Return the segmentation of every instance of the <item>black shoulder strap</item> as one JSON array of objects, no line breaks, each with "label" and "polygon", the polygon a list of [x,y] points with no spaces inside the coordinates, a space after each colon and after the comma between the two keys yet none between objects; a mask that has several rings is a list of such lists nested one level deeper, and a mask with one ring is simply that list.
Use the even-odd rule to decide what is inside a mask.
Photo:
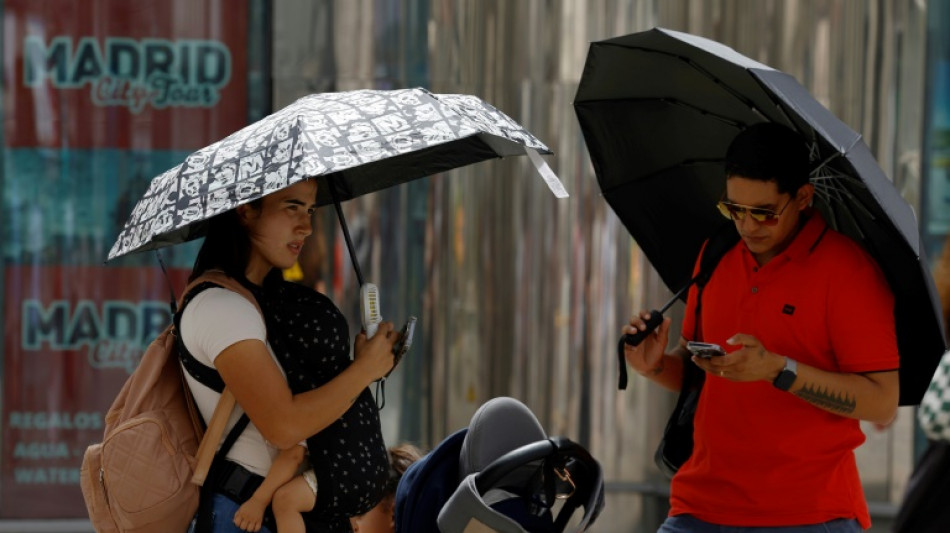
[{"label": "black shoulder strap", "polygon": [[[225,385],[219,373],[214,369],[199,362],[186,348],[182,338],[180,325],[183,312],[189,302],[202,291],[211,288],[221,288],[221,286],[211,282],[199,283],[188,293],[184,295],[181,306],[173,314],[174,325],[177,332],[176,339],[180,360],[184,369],[198,382],[210,388],[219,394],[223,392]],[[235,425],[227,434],[216,454],[220,457],[225,457],[233,445],[249,423],[249,416],[244,412]]]},{"label": "black shoulder strap", "polygon": [[189,352],[185,345],[181,333],[181,317],[189,302],[201,292],[209,288],[221,288],[220,285],[209,282],[199,284],[184,296],[180,307],[174,315],[174,325],[179,334],[177,338],[180,359],[184,368],[195,380],[219,393],[224,390],[225,384],[216,370],[201,363]]},{"label": "black shoulder strap", "polygon": [[[690,281],[697,284],[697,299],[694,314],[694,327],[692,341],[702,341],[701,316],[703,293],[705,287],[723,256],[738,242],[739,236],[734,223],[730,222],[723,223],[711,236],[702,251],[699,273]],[[684,364],[680,396],[678,404],[689,394],[694,390],[701,388],[704,383],[705,376],[704,372],[693,364]]]},{"label": "black shoulder strap", "polygon": [[702,252],[700,260],[700,269],[698,274],[693,280],[701,290],[708,282],[720,260],[739,240],[739,235],[735,228],[735,224],[727,221],[718,227],[708,240]]},{"label": "black shoulder strap", "polygon": [[724,222],[715,231],[707,241],[701,253],[699,273],[689,282],[696,284],[698,292],[695,311],[694,332],[693,340],[703,340],[696,337],[699,332],[699,321],[701,317],[702,295],[705,287],[723,256],[738,242],[739,236],[734,223],[730,222]]}]

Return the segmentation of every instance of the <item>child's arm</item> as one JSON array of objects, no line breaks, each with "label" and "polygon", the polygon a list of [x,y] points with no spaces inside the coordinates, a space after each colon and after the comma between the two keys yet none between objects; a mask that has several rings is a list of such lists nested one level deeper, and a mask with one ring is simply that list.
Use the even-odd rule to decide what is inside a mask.
[{"label": "child's arm", "polygon": [[278,488],[293,479],[297,475],[300,465],[306,456],[306,449],[301,445],[296,445],[289,449],[280,451],[260,486],[255,491],[249,500],[243,504],[235,514],[234,521],[235,525],[246,531],[259,531],[262,522],[264,511]]}]

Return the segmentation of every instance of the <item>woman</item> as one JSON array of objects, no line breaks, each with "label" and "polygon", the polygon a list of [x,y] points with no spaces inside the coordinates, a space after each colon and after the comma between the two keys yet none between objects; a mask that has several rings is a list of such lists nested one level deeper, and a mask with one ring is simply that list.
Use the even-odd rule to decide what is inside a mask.
[{"label": "woman", "polygon": [[[219,270],[242,283],[257,299],[261,312],[247,299],[223,288],[200,284],[185,296],[180,314],[180,334],[185,350],[204,366],[213,367],[233,394],[239,407],[229,422],[229,430],[243,410],[250,420],[224,458],[217,457],[204,487],[196,530],[241,531],[232,522],[240,503],[238,495],[251,493],[267,472],[279,450],[291,448],[307,439],[311,450],[320,449],[318,457],[311,451],[311,461],[317,476],[317,493],[314,513],[326,517],[332,531],[349,529],[347,517],[365,512],[379,502],[388,468],[377,412],[367,385],[387,374],[393,366],[392,348],[398,336],[390,322],[383,322],[371,341],[362,332],[356,336],[353,361],[349,361],[349,339],[346,323],[338,309],[326,297],[312,290],[281,281],[280,270],[293,266],[310,231],[318,185],[312,180],[304,180],[211,219],[206,236],[189,280],[198,280],[206,271]],[[185,374],[204,420],[209,420],[219,395]],[[338,464],[342,462],[375,465],[368,473]],[[329,454],[327,438],[344,446]],[[362,432],[357,438],[347,439],[354,432]],[[325,442],[312,441],[325,434]],[[276,532],[266,524],[262,531]]]}]

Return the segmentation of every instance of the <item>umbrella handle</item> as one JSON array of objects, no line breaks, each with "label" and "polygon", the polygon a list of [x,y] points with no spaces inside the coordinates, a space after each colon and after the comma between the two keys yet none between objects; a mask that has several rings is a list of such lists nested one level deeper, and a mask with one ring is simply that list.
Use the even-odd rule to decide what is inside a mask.
[{"label": "umbrella handle", "polygon": [[618,344],[617,354],[618,362],[618,389],[622,390],[626,388],[628,380],[624,350],[624,345],[637,346],[647,335],[651,333],[662,323],[664,318],[661,311],[656,310],[651,310],[649,318],[645,322],[647,328],[634,334],[626,334],[622,336]]},{"label": "umbrella handle", "polygon": [[647,335],[651,333],[663,322],[664,318],[662,312],[655,310],[651,310],[649,318],[645,322],[646,328],[634,334],[625,334],[623,339],[625,343],[631,346],[636,346],[640,344]]}]

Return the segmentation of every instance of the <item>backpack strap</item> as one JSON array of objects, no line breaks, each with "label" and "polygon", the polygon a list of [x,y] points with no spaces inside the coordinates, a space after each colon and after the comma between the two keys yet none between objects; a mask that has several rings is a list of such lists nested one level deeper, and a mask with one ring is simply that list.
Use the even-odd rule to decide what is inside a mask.
[{"label": "backpack strap", "polygon": [[[689,282],[696,284],[697,289],[696,306],[694,310],[694,323],[693,340],[702,341],[701,315],[703,291],[705,287],[723,256],[736,245],[739,239],[739,235],[735,228],[735,224],[731,222],[725,222],[718,227],[709,239],[705,242],[700,254],[700,264],[699,273]],[[683,381],[681,391],[688,389],[701,387],[704,380],[704,373],[693,365],[684,365]]]},{"label": "backpack strap", "polygon": [[[196,465],[191,482],[200,486],[204,484],[212,461],[216,454],[215,450],[228,420],[236,404],[234,396],[226,387],[218,372],[213,368],[200,363],[186,348],[180,333],[177,338],[180,361],[187,372],[200,383],[221,394],[196,454]],[[181,316],[186,305],[201,292],[209,288],[223,288],[239,294],[244,297],[254,305],[258,312],[262,314],[257,300],[248,289],[232,278],[219,271],[208,271],[191,282],[185,290],[174,315],[174,323],[176,331],[180,332]],[[224,458],[250,421],[247,414],[243,413],[235,425],[228,433],[217,452],[218,456]]]},{"label": "backpack strap", "polygon": [[[242,296],[254,305],[255,309],[263,316],[260,306],[252,293],[238,281],[226,275],[223,271],[215,270],[209,270],[191,282],[186,288],[174,314],[174,322],[176,331],[181,332],[181,317],[187,304],[201,292],[209,288],[222,288],[236,293]],[[178,335],[179,353],[183,367],[197,381],[219,393],[223,391],[225,384],[216,370],[201,363],[189,352],[185,346],[181,335]]]},{"label": "backpack strap", "polygon": [[[705,372],[688,361],[684,360],[681,386],[676,403],[668,421],[661,442],[656,451],[654,460],[661,471],[671,478],[693,452],[693,420],[701,391],[705,381]],[[733,223],[724,223],[713,234],[705,244],[701,252],[699,273],[689,283],[696,283],[697,287],[693,340],[702,340],[701,313],[703,291],[720,260],[738,241],[738,234]]]},{"label": "backpack strap", "polygon": [[705,287],[722,257],[738,242],[739,236],[734,223],[730,222],[722,223],[704,245],[700,253],[700,267],[697,276],[692,279],[690,283],[695,283],[697,287],[697,304],[695,309],[694,340],[701,340],[701,329],[699,320],[701,316],[702,294]]},{"label": "backpack strap", "polygon": [[[196,381],[220,394],[224,390],[225,385],[218,372],[213,368],[199,362],[190,352],[184,344],[182,336],[178,335],[177,340],[179,351],[179,357],[184,368]],[[188,303],[201,292],[210,288],[224,288],[219,285],[209,282],[202,282],[189,288],[184,294],[174,316],[174,323],[176,331],[181,332],[181,320],[183,312]]]}]

